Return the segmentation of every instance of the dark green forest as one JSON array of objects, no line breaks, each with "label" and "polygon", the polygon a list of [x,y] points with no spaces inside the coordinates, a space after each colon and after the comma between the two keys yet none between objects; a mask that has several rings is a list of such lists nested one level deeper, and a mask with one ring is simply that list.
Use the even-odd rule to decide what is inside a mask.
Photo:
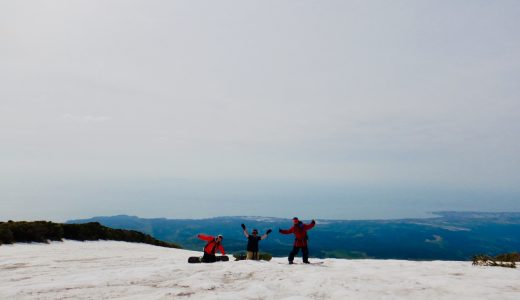
[{"label": "dark green forest", "polygon": [[174,243],[161,241],[149,235],[135,230],[115,229],[104,226],[97,222],[89,222],[81,224],[64,224],[45,221],[37,221],[29,222],[21,221],[17,222],[11,221],[6,222],[0,222],[0,245],[4,244],[36,242],[41,243],[46,243],[50,241],[61,241],[65,239],[83,241],[108,240],[122,241],[149,244],[157,246],[173,248],[180,248],[180,246]]}]

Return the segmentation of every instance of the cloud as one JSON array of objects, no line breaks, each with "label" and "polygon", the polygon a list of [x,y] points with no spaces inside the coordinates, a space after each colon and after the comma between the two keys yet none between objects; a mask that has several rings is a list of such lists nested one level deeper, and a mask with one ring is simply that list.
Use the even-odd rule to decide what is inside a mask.
[{"label": "cloud", "polygon": [[168,143],[170,141],[169,137],[164,136],[160,136],[155,138],[154,137],[154,141],[158,142],[159,143]]},{"label": "cloud", "polygon": [[99,123],[107,121],[111,119],[111,117],[105,116],[82,115],[74,115],[67,113],[62,116],[63,120],[70,121],[80,123]]}]

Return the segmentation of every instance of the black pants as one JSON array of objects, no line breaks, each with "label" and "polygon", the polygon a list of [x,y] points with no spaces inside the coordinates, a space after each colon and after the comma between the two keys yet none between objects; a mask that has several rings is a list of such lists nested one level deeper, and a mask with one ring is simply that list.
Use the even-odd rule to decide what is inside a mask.
[{"label": "black pants", "polygon": [[217,260],[215,255],[213,254],[209,254],[205,252],[204,253],[204,254],[201,261],[205,263],[212,263],[217,261],[215,260]]},{"label": "black pants", "polygon": [[308,262],[308,257],[309,253],[308,248],[307,246],[302,247],[298,247],[294,246],[288,257],[289,262],[291,262],[294,260],[295,254],[296,256],[301,248],[302,252],[303,262]]}]

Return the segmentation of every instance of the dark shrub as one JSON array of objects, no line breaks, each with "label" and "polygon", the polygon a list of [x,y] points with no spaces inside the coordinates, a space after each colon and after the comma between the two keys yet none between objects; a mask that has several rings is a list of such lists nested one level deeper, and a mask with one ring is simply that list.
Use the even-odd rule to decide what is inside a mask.
[{"label": "dark shrub", "polygon": [[64,238],[67,239],[83,241],[89,241],[103,239],[107,239],[103,227],[100,223],[96,222],[90,222],[92,223],[78,224],[63,224],[64,234]]},{"label": "dark shrub", "polygon": [[143,243],[159,246],[173,248],[182,248],[178,245],[161,241],[150,236],[137,231],[114,229],[103,226],[99,222],[94,222],[82,224],[62,224],[43,221],[27,222],[16,222],[10,221],[6,223],[0,223],[0,244],[7,244],[17,242],[40,242],[45,243],[49,241],[60,241],[64,238],[66,239],[83,241],[104,240],[112,240]]},{"label": "dark shrub", "polygon": [[46,242],[49,240],[61,240],[62,233],[60,225],[51,222],[41,221],[36,221],[34,222],[8,222],[7,227],[12,233],[14,241],[19,242]]},{"label": "dark shrub", "polygon": [[262,252],[264,253],[260,253],[259,256],[260,260],[270,261],[272,259],[272,255],[269,253]]},{"label": "dark shrub", "polygon": [[12,233],[11,230],[8,229],[7,226],[1,226],[4,224],[0,224],[0,245],[3,244],[10,244],[14,242],[14,238]]},{"label": "dark shrub", "polygon": [[[262,260],[269,261],[272,259],[272,255],[268,253],[262,252],[260,253],[259,254],[259,260]],[[244,260],[246,260],[246,253],[242,252],[237,253],[233,254],[233,256],[235,259],[235,261]]]},{"label": "dark shrub", "polygon": [[512,252],[514,253],[508,253],[497,255],[495,258],[495,260],[505,262],[520,262],[520,253],[516,252]]},{"label": "dark shrub", "polygon": [[501,254],[494,257],[482,254],[473,256],[473,265],[482,266],[495,266],[511,268],[516,268],[516,261],[518,261],[518,253],[508,253],[506,254]]}]

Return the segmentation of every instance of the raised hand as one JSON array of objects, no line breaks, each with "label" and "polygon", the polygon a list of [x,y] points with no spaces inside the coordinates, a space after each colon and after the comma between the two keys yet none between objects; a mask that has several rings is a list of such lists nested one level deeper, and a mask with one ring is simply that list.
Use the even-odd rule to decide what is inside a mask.
[{"label": "raised hand", "polygon": [[242,229],[245,230],[246,228],[245,224],[241,224]]},{"label": "raised hand", "polygon": [[266,233],[267,234],[269,234],[273,231],[270,229],[268,229]]}]

